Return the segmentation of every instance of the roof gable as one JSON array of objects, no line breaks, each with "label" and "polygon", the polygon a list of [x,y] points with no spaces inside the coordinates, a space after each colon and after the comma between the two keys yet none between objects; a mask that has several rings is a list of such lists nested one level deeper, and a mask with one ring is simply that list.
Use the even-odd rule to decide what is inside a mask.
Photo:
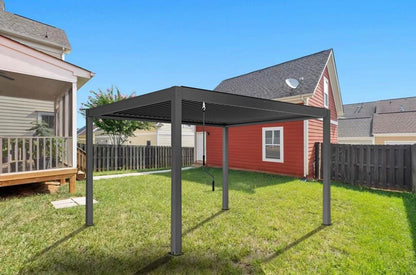
[{"label": "roof gable", "polygon": [[[318,83],[327,63],[329,57],[332,50],[327,50],[286,62],[266,68],[228,79],[222,81],[215,89],[217,91],[269,99],[275,99],[313,93]],[[284,81],[289,78],[294,78],[300,81],[299,86],[295,89],[290,88]]]},{"label": "roof gable", "polygon": [[[301,98],[312,96],[315,92],[321,78],[326,67],[328,68],[335,104],[338,116],[342,115],[342,102],[334,57],[332,49],[329,49],[293,60],[255,71],[228,79],[222,81],[214,90],[224,92],[235,94],[296,103],[302,103]],[[299,86],[295,89],[289,87],[286,83],[287,78],[294,78],[300,81]]]},{"label": "roof gable", "polygon": [[30,39],[44,44],[67,49],[67,50],[71,50],[71,46],[66,35],[64,31],[55,27],[18,15],[5,11],[0,9],[0,34],[9,35],[16,35],[14,36]]}]

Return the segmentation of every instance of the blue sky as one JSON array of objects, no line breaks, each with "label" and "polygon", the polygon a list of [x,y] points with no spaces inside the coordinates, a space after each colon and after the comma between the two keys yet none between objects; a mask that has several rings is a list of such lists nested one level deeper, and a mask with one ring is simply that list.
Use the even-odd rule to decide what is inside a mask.
[{"label": "blue sky", "polygon": [[[26,1],[22,0],[5,0],[6,10],[65,30],[73,49],[66,60],[96,73],[95,77],[80,90],[78,96],[79,103],[86,101],[90,90],[105,89],[115,84],[127,95],[134,91],[138,95],[174,85],[182,85],[213,89],[221,80],[330,48],[334,49],[342,97],[344,104],[390,98],[415,96],[416,48],[416,1],[192,1],[119,1],[75,0],[66,2],[47,0]],[[86,123],[80,115],[77,123],[79,127]]]}]

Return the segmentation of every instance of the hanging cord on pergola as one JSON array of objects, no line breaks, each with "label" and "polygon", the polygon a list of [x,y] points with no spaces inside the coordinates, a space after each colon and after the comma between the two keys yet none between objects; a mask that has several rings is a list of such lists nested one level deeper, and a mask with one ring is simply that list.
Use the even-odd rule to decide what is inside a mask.
[{"label": "hanging cord on pergola", "polygon": [[212,181],[212,191],[215,191],[215,179],[213,175],[207,170],[206,165],[206,160],[205,162],[206,154],[205,141],[206,137],[205,124],[205,114],[206,108],[204,100],[202,103],[202,115],[203,115],[202,119],[203,137],[203,164],[202,168],[205,173],[211,177]]}]

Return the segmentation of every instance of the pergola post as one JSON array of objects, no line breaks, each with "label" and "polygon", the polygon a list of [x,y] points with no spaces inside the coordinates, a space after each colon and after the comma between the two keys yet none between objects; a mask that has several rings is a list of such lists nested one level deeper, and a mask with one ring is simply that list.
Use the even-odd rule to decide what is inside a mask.
[{"label": "pergola post", "polygon": [[86,225],[89,226],[93,225],[93,118],[87,115],[86,118]]},{"label": "pergola post", "polygon": [[181,207],[181,176],[182,154],[181,145],[182,131],[182,101],[181,94],[175,89],[171,102],[171,135],[172,157],[171,164],[172,162],[171,171],[171,255],[181,255],[182,251],[182,218]]},{"label": "pergola post", "polygon": [[331,163],[330,140],[330,112],[331,111],[327,110],[323,119],[323,150],[322,154],[323,176],[323,225],[331,225],[331,209],[330,186],[330,171]]},{"label": "pergola post", "polygon": [[228,161],[228,127],[224,127],[223,130],[223,163],[222,168],[223,172],[222,193],[222,210],[227,210],[229,209],[228,200],[229,197],[228,192],[228,172],[229,168]]}]

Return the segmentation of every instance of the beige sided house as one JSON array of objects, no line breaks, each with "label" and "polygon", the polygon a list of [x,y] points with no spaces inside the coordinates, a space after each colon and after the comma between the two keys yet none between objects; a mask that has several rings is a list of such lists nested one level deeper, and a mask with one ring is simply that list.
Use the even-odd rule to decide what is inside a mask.
[{"label": "beige sided house", "polygon": [[339,119],[338,142],[346,144],[383,144],[387,145],[408,144],[416,144],[416,97],[381,100],[377,101],[344,105],[344,116]]},{"label": "beige sided house", "polygon": [[[134,132],[135,136],[131,137],[127,140],[126,145],[147,145],[149,144],[153,146],[171,146],[171,125],[168,123],[157,123],[154,129],[148,130],[138,130]],[[189,125],[182,125],[182,147],[194,147],[195,139],[195,126]],[[93,135],[93,139],[94,143],[99,144],[112,144],[109,136],[105,134],[102,130],[98,128],[94,128]],[[78,139],[80,143],[85,143],[85,127],[78,130]]]},{"label": "beige sided house", "polygon": [[[76,93],[94,74],[87,70],[65,61],[65,55],[70,53],[71,46],[64,31],[55,27],[14,14],[5,10],[5,2],[0,0],[0,146],[1,150],[0,167],[0,187],[11,185],[54,180],[60,180],[63,184],[68,178],[70,182],[70,190],[74,191],[77,166],[76,151],[77,138],[76,131],[77,100]],[[43,137],[35,136],[31,129],[33,121],[45,121],[52,130],[53,136]]]}]

